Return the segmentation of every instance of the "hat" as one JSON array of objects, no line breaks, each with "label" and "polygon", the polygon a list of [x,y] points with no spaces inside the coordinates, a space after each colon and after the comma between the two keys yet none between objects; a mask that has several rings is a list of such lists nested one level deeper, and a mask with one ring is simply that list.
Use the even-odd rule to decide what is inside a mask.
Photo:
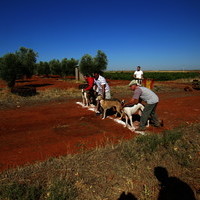
[{"label": "hat", "polygon": [[138,84],[137,80],[132,80],[129,84],[128,86],[137,85],[138,85]]}]

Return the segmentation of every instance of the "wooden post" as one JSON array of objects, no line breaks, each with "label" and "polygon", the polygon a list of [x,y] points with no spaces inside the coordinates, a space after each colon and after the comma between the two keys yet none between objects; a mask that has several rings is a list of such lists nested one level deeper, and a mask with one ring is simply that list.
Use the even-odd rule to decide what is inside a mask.
[{"label": "wooden post", "polygon": [[79,67],[76,67],[75,70],[75,75],[76,81],[84,81],[84,77],[82,73],[80,72]]}]

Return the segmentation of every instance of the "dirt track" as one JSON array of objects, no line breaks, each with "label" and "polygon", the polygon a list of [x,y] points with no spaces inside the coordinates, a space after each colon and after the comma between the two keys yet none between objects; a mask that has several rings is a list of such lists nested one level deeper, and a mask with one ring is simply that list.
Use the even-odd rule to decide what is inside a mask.
[{"label": "dirt track", "polygon": [[[118,124],[110,119],[101,120],[99,116],[95,116],[94,112],[87,110],[76,104],[76,101],[82,100],[80,99],[63,102],[57,102],[39,105],[29,106],[11,109],[0,110],[0,114],[1,118],[0,123],[0,170],[3,170],[25,164],[44,160],[53,157],[77,152],[82,149],[94,147],[99,144],[103,144],[106,140],[112,140],[116,141],[122,138],[127,138],[134,137],[136,134],[125,128],[120,124]],[[164,128],[157,128],[150,127],[149,130],[153,132],[158,133],[164,130],[173,128],[182,124],[195,123],[200,121],[200,95],[199,91],[189,92],[182,91],[178,92],[164,93],[158,94],[160,98],[160,102],[158,108],[158,114],[160,118],[164,120],[165,126]]]}]

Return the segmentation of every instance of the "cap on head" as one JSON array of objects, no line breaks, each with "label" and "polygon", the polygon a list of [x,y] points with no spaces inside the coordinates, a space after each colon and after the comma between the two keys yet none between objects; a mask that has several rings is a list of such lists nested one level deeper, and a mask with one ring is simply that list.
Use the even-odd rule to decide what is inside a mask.
[{"label": "cap on head", "polygon": [[136,80],[132,80],[129,84],[128,86],[137,85],[138,85],[138,84]]}]

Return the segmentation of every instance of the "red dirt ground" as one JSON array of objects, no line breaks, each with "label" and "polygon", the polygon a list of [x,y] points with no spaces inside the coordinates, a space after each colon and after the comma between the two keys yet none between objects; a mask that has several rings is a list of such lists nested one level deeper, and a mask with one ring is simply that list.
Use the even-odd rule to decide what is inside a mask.
[{"label": "red dirt ground", "polygon": [[[83,149],[91,148],[109,141],[117,141],[122,138],[127,139],[135,136],[137,134],[110,119],[101,120],[99,116],[95,116],[94,112],[88,110],[75,103],[82,100],[80,99],[75,100],[68,100],[65,102],[56,102],[38,105],[28,106],[12,109],[6,109],[0,110],[0,171],[1,171],[18,166],[45,160],[49,158],[78,152]],[[182,90],[178,92],[158,93],[160,100],[157,112],[160,118],[164,120],[164,128],[156,128],[150,127],[147,129],[157,134],[167,129],[171,129],[182,124],[196,123],[200,121],[200,91],[186,92]],[[19,82],[16,84],[30,84],[38,86],[37,90],[42,90],[47,88],[56,87],[65,89],[78,86],[79,84],[72,81],[68,82],[64,82],[57,78],[42,79],[38,77],[28,82]],[[130,81],[109,81],[110,85],[123,85],[128,83]],[[4,86],[4,82],[0,82],[0,87]],[[185,86],[178,86],[183,88]]]}]

